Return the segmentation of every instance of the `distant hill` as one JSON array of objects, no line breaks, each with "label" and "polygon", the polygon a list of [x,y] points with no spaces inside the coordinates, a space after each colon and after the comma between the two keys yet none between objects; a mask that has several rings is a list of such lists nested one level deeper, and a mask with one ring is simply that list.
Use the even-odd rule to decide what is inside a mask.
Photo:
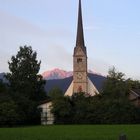
[{"label": "distant hill", "polygon": [[[47,71],[42,74],[44,80],[45,79],[46,81],[45,90],[47,93],[52,89],[55,87],[58,87],[59,88],[65,93],[68,88],[70,85],[73,79],[73,72],[71,71],[68,72],[63,70],[57,69],[53,69],[55,70]],[[90,79],[98,90],[99,92],[102,91],[103,84],[106,79],[106,77],[99,74],[94,73],[91,71],[90,70],[88,75]],[[4,82],[8,82],[7,81],[4,77],[5,73],[0,73],[0,80],[1,78]]]},{"label": "distant hill", "polygon": [[[46,79],[46,83],[45,88],[46,92],[49,92],[52,88],[57,87],[61,89],[65,93],[68,88],[70,85],[73,79],[72,74],[73,76],[73,72],[68,72],[63,70],[57,69],[55,69],[51,71],[47,71],[42,74],[43,78]],[[101,91],[103,87],[103,84],[106,79],[106,77],[92,72],[93,71],[91,71],[90,70],[88,75],[90,79],[98,90],[99,91]]]},{"label": "distant hill", "polygon": [[0,73],[0,80],[5,81],[7,80],[4,78],[5,73]]}]

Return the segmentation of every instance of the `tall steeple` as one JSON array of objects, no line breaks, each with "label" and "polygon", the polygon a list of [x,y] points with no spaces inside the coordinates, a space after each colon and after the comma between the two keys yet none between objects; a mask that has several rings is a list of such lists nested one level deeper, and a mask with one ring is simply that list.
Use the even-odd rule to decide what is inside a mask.
[{"label": "tall steeple", "polygon": [[82,11],[81,0],[79,0],[79,4],[78,17],[77,31],[76,46],[74,47],[73,62],[73,80],[71,84],[67,90],[65,94],[65,96],[71,96],[75,93],[80,93],[82,92],[86,94],[86,95],[90,95],[93,96],[99,93],[95,86],[93,85],[92,81],[88,78],[87,65],[87,54],[85,45],[84,40],[83,22],[82,19]]},{"label": "tall steeple", "polygon": [[81,0],[79,0],[79,5],[78,18],[77,32],[76,46],[79,47],[85,47],[84,38],[83,25],[82,17],[82,13]]}]

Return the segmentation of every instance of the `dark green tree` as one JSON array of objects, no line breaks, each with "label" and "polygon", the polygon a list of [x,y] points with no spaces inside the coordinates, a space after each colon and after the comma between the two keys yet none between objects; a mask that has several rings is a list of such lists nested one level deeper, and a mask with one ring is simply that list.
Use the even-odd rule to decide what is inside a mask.
[{"label": "dark green tree", "polygon": [[45,81],[43,80],[41,75],[38,75],[40,68],[41,61],[38,62],[37,57],[37,53],[33,51],[31,47],[23,46],[25,47],[21,47],[16,56],[12,56],[11,59],[12,60],[8,62],[9,66],[10,73],[7,73],[6,77],[8,80],[10,84],[10,88],[13,92],[14,93],[19,92],[17,93],[25,96],[32,100],[38,101],[39,100],[43,99],[45,95],[44,92],[44,87]]},{"label": "dark green tree", "polygon": [[[125,74],[124,74],[121,72],[117,72],[115,68],[114,67],[110,69],[108,73],[107,79],[105,82],[102,95],[102,106],[105,106],[100,108],[104,113],[100,113],[101,115],[102,120],[101,123],[139,123],[140,121],[138,118],[140,110],[139,108],[137,108],[133,105],[131,103],[128,98],[128,95],[132,87],[138,85],[137,82],[133,81],[130,79],[125,79]],[[102,109],[103,107],[103,111]]]},{"label": "dark green tree", "polygon": [[87,115],[89,107],[88,109],[88,107],[90,104],[90,98],[92,97],[85,97],[85,93],[75,93],[72,97],[73,111],[74,109],[73,118],[73,122],[77,124],[89,123],[89,119],[88,121],[86,117]]},{"label": "dark green tree", "polygon": [[57,87],[54,87],[54,88],[50,90],[48,94],[49,98],[51,98],[53,100],[54,99],[58,99],[64,96],[63,91]]},{"label": "dark green tree", "polygon": [[60,89],[56,87],[54,88],[50,91],[48,95],[49,95],[50,99],[52,100],[52,104],[53,108],[52,109],[52,113],[54,114],[55,118],[55,123],[59,124],[63,123],[67,124],[72,122],[72,114],[73,116],[72,110],[71,99],[69,97],[65,97],[61,89]]},{"label": "dark green tree", "polygon": [[4,92],[5,90],[5,85],[1,79],[0,80],[0,93]]},{"label": "dark green tree", "polygon": [[4,82],[1,80],[0,81],[0,103],[6,102],[10,102],[8,101],[12,100],[10,95],[9,92],[8,87],[6,83],[2,83]]},{"label": "dark green tree", "polygon": [[127,78],[127,83],[129,83],[130,89],[140,89],[140,81],[136,80],[133,80],[129,78],[128,80]]},{"label": "dark green tree", "polygon": [[108,97],[111,98],[122,98],[122,97],[126,98],[126,96],[128,93],[130,89],[129,81],[128,83],[126,79],[125,81],[125,74],[121,72],[117,72],[114,66],[113,68],[109,69],[109,70],[108,74],[107,79],[104,84],[103,91],[103,95],[107,96],[108,99]]},{"label": "dark green tree", "polygon": [[7,101],[3,101],[3,103],[1,100],[0,105],[0,126],[12,126],[18,123],[19,121],[19,117],[20,117],[18,113],[17,112],[18,108],[15,102],[11,100],[6,99],[8,100]]},{"label": "dark green tree", "polygon": [[63,124],[66,123],[64,124],[72,123],[73,110],[72,109],[71,101],[69,97],[61,97],[63,98],[56,99],[56,97],[53,101],[53,102],[52,106],[53,104],[52,113],[54,114],[55,118],[55,122],[60,124],[63,123]]},{"label": "dark green tree", "polygon": [[3,100],[3,99],[7,93],[7,89],[6,84],[5,85],[1,79],[0,82],[0,101]]},{"label": "dark green tree", "polygon": [[20,115],[22,119],[21,122],[29,124],[30,123],[35,123],[39,115],[37,113],[37,106],[39,102],[40,101],[44,99],[45,99],[46,95],[45,96],[44,86],[45,82],[42,78],[42,76],[37,73],[39,73],[41,61],[38,61],[37,58],[37,53],[34,51],[33,51],[31,47],[23,46],[25,47],[20,47],[19,51],[18,51],[17,55],[11,57],[11,61],[8,62],[9,66],[10,73],[7,73],[6,77],[9,82],[9,86],[10,94],[12,98],[16,103],[18,107],[18,112]]}]

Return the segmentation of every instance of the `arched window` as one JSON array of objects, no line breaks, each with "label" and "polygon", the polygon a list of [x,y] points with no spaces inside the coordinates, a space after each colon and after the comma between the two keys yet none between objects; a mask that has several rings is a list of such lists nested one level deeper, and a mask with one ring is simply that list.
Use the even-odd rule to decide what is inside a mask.
[{"label": "arched window", "polygon": [[78,63],[82,62],[82,58],[78,58],[77,61]]}]

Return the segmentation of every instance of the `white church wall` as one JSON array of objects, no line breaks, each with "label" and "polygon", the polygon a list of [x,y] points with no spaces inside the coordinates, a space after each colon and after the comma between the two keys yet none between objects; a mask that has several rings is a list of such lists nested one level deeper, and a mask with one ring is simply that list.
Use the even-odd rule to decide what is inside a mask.
[{"label": "white church wall", "polygon": [[99,92],[90,79],[88,77],[88,92],[91,96],[95,96],[95,95],[99,94]]},{"label": "white church wall", "polygon": [[72,96],[73,92],[73,80],[66,92],[64,96]]},{"label": "white church wall", "polygon": [[38,107],[42,109],[41,116],[41,124],[44,125],[53,124],[54,122],[54,116],[51,112],[52,106],[52,102],[49,102],[42,104]]}]

